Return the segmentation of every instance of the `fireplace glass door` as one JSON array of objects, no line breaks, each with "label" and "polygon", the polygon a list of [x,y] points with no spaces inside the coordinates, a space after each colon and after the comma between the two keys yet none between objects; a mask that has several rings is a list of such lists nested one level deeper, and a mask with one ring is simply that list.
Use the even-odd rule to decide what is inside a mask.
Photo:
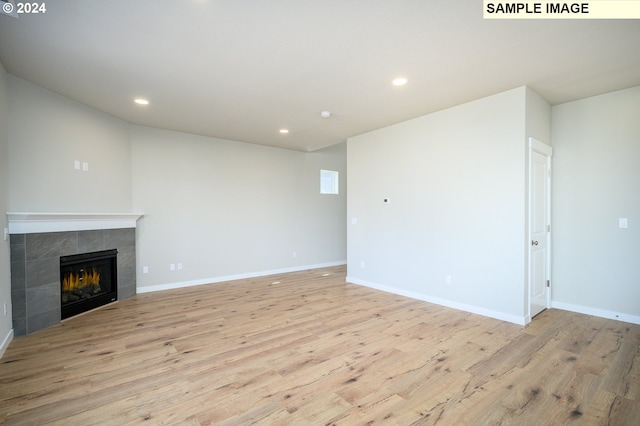
[{"label": "fireplace glass door", "polygon": [[103,251],[60,257],[60,267],[62,319],[70,317],[117,300],[117,250],[107,250]]}]

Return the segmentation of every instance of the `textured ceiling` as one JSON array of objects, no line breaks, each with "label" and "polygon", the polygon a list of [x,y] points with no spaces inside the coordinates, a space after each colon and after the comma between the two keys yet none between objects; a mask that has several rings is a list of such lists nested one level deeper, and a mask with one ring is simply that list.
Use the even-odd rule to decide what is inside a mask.
[{"label": "textured ceiling", "polygon": [[[0,15],[0,60],[9,73],[131,123],[309,152],[340,142],[345,138],[526,84],[554,105],[640,84],[640,20],[483,20],[481,0],[260,0],[189,0],[185,1],[149,0],[48,0],[46,13],[16,18]],[[400,75],[409,79],[407,86],[392,87],[391,80]],[[136,106],[131,100],[140,95],[152,103],[145,107]],[[322,119],[319,112],[331,110],[332,118]],[[291,129],[288,135],[279,134],[279,128]]]}]

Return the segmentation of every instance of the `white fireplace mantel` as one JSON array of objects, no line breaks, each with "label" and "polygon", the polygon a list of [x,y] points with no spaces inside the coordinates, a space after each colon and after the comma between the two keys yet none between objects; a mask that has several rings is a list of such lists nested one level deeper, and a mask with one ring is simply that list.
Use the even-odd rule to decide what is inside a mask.
[{"label": "white fireplace mantel", "polygon": [[77,231],[109,229],[131,228],[135,228],[137,220],[144,215],[141,213],[37,213],[7,212],[9,230],[9,234],[43,233],[52,232]]}]

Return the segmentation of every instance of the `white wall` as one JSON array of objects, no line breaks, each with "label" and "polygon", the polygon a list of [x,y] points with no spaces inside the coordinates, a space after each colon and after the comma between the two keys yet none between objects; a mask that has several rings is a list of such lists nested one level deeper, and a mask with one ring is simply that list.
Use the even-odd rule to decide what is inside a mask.
[{"label": "white wall", "polygon": [[[525,103],[526,87],[515,89],[349,139],[347,148],[348,182],[348,279],[353,282],[520,323],[525,321],[525,178],[526,170]],[[445,284],[447,275],[451,275],[451,285]],[[388,205],[382,204],[385,197],[391,199]]]},{"label": "white wall", "polygon": [[526,137],[532,137],[548,145],[552,145],[551,130],[551,108],[550,104],[534,91],[527,87],[526,90]]},{"label": "white wall", "polygon": [[[77,213],[100,212],[129,212],[131,208],[131,160],[126,123],[13,76],[9,75],[9,135],[10,183],[11,187],[9,209],[15,212],[72,212]],[[89,163],[89,171],[85,172],[73,169],[75,160]]]},{"label": "white wall", "polygon": [[[553,198],[552,216],[553,226],[553,247],[552,292],[553,306],[588,313],[640,323],[640,86],[552,107],[554,149]],[[628,218],[629,227],[623,230],[618,227],[618,218]]]},{"label": "white wall", "polygon": [[[7,80],[7,75],[1,63],[0,64],[0,219],[0,231],[8,227],[6,214],[9,203],[9,179],[8,132],[9,116]],[[13,335],[11,301],[10,261],[9,240],[0,239],[0,358],[4,352]],[[4,316],[4,304],[7,303],[7,314]]]},{"label": "white wall", "polygon": [[[138,226],[138,291],[215,281],[231,277],[251,275],[346,262],[345,144],[312,153],[304,153],[138,126],[131,126],[134,179],[134,209],[145,213]],[[340,171],[341,195],[320,195],[320,168]],[[170,263],[183,263],[183,271],[169,272]],[[141,266],[149,266],[149,274],[140,274]]]}]

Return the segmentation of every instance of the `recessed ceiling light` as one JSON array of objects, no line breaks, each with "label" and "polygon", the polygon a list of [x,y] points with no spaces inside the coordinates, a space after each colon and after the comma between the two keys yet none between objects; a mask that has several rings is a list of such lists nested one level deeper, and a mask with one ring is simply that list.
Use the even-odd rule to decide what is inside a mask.
[{"label": "recessed ceiling light", "polygon": [[137,98],[133,100],[135,101],[134,102],[139,105],[148,105],[149,103],[149,101],[145,99],[141,98]]},{"label": "recessed ceiling light", "polygon": [[329,118],[331,116],[331,112],[329,111],[322,111],[320,114],[322,118]]},{"label": "recessed ceiling light", "polygon": [[280,132],[282,134],[288,134],[289,132],[289,130],[287,129],[280,129],[279,133]]},{"label": "recessed ceiling light", "polygon": [[395,86],[401,86],[405,85],[408,81],[406,78],[400,77],[402,78],[397,78],[392,81],[392,84]]}]

